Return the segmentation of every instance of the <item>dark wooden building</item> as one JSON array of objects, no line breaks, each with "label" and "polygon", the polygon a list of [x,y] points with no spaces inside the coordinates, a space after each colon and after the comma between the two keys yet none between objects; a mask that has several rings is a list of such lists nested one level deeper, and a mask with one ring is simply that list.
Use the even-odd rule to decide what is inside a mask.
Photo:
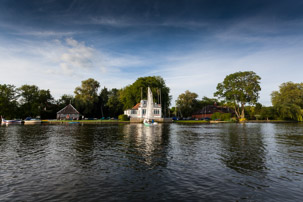
[{"label": "dark wooden building", "polygon": [[233,117],[234,113],[235,114],[234,110],[228,107],[224,106],[217,106],[216,102],[214,105],[208,105],[204,107],[200,110],[196,112],[192,115],[193,118],[200,119],[208,118],[210,119],[212,115],[213,114],[217,112],[222,113],[231,113]]},{"label": "dark wooden building", "polygon": [[80,114],[80,113],[70,104],[68,105],[59,111],[57,113],[57,119],[60,120],[79,120]]}]

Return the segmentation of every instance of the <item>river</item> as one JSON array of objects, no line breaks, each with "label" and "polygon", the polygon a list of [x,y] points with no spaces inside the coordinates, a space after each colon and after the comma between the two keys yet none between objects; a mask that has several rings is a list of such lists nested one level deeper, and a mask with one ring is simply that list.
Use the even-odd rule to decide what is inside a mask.
[{"label": "river", "polygon": [[62,125],[38,125],[0,126],[0,201],[127,201],[157,201],[161,200],[180,201],[303,201],[303,124],[289,123],[249,123],[245,124],[225,123],[219,124],[190,125],[186,124],[161,124],[151,127],[147,127],[142,124]]}]

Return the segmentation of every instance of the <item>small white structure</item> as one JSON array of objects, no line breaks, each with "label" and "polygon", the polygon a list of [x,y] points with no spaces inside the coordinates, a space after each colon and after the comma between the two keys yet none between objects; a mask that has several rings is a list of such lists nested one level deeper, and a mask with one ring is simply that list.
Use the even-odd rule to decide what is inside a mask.
[{"label": "small white structure", "polygon": [[[148,119],[161,118],[162,116],[161,104],[153,103],[152,98],[152,94],[149,88],[149,98],[150,102],[148,104],[148,100],[142,100],[131,109],[126,110],[125,109],[124,114],[131,118],[141,118],[145,119],[146,118]],[[152,105],[152,107],[148,107],[148,105]]]}]

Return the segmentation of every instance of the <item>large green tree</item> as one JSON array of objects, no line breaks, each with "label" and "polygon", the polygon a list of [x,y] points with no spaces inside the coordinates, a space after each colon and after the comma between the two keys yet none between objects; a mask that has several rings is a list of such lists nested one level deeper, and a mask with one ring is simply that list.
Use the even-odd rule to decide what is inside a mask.
[{"label": "large green tree", "polygon": [[20,113],[22,114],[22,118],[24,118],[27,116],[35,117],[37,116],[41,116],[41,113],[46,111],[51,108],[52,108],[53,102],[54,100],[49,90],[41,90],[35,85],[23,85],[19,88],[20,96]]},{"label": "large green tree", "polygon": [[94,114],[94,109],[97,102],[98,104],[98,95],[97,93],[98,89],[100,86],[99,82],[91,78],[88,79],[81,82],[81,86],[77,87],[76,88],[74,92],[75,94],[75,98],[76,108],[78,108],[81,113],[87,116],[93,116]]},{"label": "large green tree", "polygon": [[167,115],[169,104],[170,106],[171,96],[169,95],[170,91],[171,90],[167,87],[163,78],[159,76],[150,76],[148,77],[141,77],[137,79],[134,83],[122,89],[120,96],[121,101],[124,106],[124,109],[128,109],[133,107],[135,105],[141,101],[141,95],[143,99],[147,99],[147,87],[150,87],[152,91],[154,98],[154,102],[159,103],[161,104],[163,113],[165,115]]},{"label": "large green tree", "polygon": [[185,93],[183,93],[179,95],[177,100],[176,101],[176,105],[178,109],[179,112],[181,112],[181,116],[183,117],[187,117],[191,116],[194,111],[196,108],[197,103],[198,105],[197,97],[199,96],[195,93],[191,92],[188,90],[186,90]]},{"label": "large green tree", "polygon": [[225,101],[230,102],[233,106],[235,110],[236,115],[238,119],[244,119],[245,115],[245,104],[255,104],[259,97],[259,91],[261,90],[260,83],[261,78],[253,71],[246,71],[244,72],[237,72],[226,76],[223,82],[217,85],[217,90],[214,94],[216,97],[225,99]]},{"label": "large green tree", "polygon": [[100,105],[100,113],[101,117],[108,117],[109,115],[109,110],[107,104],[109,97],[108,99],[109,95],[109,92],[107,88],[105,86],[101,91],[98,98],[99,99],[98,104],[99,107]]},{"label": "large green tree", "polygon": [[74,97],[73,95],[63,94],[57,102],[57,103],[59,106],[59,108],[62,108],[69,104],[72,104],[73,105],[75,101],[74,102]]},{"label": "large green tree", "polygon": [[17,104],[18,95],[16,87],[13,85],[0,84],[0,115],[7,119],[16,118],[17,111],[17,107],[18,103]]},{"label": "large green tree", "polygon": [[107,100],[106,106],[108,107],[109,111],[109,116],[112,117],[117,117],[121,114],[123,114],[123,105],[119,98],[120,96],[121,91],[120,91],[117,89],[113,88],[110,92],[109,90],[108,98],[108,102]]},{"label": "large green tree", "polygon": [[287,82],[288,83],[283,83],[280,87],[279,91],[273,91],[271,95],[272,97],[272,103],[278,114],[280,118],[285,119],[290,119],[300,121],[302,121],[303,110],[303,83],[299,83]]}]

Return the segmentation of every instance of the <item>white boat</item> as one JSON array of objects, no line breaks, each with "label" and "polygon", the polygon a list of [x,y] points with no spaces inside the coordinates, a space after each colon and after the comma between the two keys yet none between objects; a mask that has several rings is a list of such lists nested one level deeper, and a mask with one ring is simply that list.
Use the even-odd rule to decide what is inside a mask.
[{"label": "white boat", "polygon": [[143,120],[144,125],[149,126],[156,125],[159,123],[155,122],[151,121],[151,123],[148,119],[144,119],[144,122]]},{"label": "white boat", "polygon": [[149,126],[156,125],[159,123],[155,122],[154,123],[153,116],[154,107],[153,98],[152,92],[149,86],[148,88],[147,104],[146,113],[146,117],[143,122],[145,124],[143,125]]},{"label": "white boat", "polygon": [[24,120],[24,124],[27,125],[40,124],[41,124],[41,120],[39,119],[31,119],[27,120]]},{"label": "white boat", "polygon": [[4,125],[20,124],[23,122],[20,120],[7,120],[2,117],[1,118],[1,124]]}]

